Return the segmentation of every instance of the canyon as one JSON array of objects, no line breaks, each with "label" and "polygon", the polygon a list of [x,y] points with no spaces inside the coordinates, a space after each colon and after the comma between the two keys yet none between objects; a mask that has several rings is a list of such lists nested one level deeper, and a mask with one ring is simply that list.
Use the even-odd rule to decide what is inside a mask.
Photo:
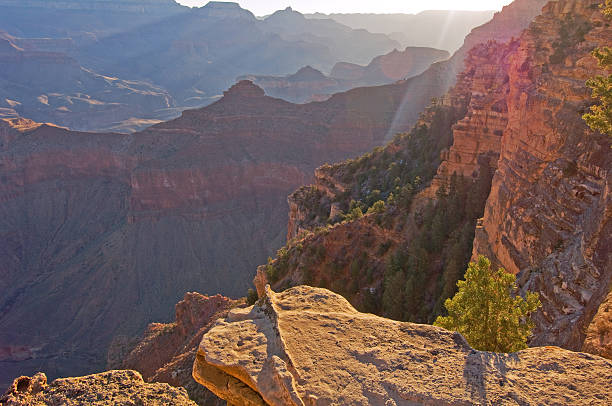
[{"label": "canyon", "polygon": [[149,322],[170,320],[172,306],[188,291],[236,296],[245,295],[253,269],[284,242],[287,207],[286,197],[293,189],[310,182],[314,167],[360,154],[383,142],[405,90],[400,86],[360,89],[332,96],[327,102],[296,105],[266,96],[261,88],[243,80],[229,89],[221,100],[203,109],[185,111],[181,117],[130,135],[107,133],[84,133],[21,119],[0,121],[1,212],[0,259],[2,265],[0,315],[2,380],[6,386],[18,371],[33,373],[42,368],[51,377],[89,373],[103,368],[106,351],[112,341],[139,334]]},{"label": "canyon", "polygon": [[[201,8],[188,8],[171,1],[132,1],[119,4],[107,1],[38,1],[18,2],[7,0],[1,2],[0,28],[16,41],[18,47],[28,42],[38,54],[54,52],[56,56],[48,74],[46,70],[37,73],[35,86],[24,80],[22,74],[15,84],[13,78],[0,74],[0,118],[22,117],[40,122],[49,122],[75,130],[130,133],[178,116],[186,108],[205,106],[219,99],[223,91],[232,85],[237,77],[248,75],[277,78],[308,66],[327,74],[341,61],[355,73],[356,65],[363,65],[394,50],[413,45],[409,42],[402,45],[387,35],[351,28],[328,18],[311,19],[289,8],[260,19],[236,3],[211,1]],[[382,84],[399,77],[392,67],[393,72],[382,75],[366,71],[363,81],[331,87],[324,81],[315,85],[325,87],[325,96],[307,97],[299,91],[274,91],[275,84],[262,86],[272,95],[292,101],[323,100],[331,93],[348,90],[349,86]],[[409,114],[416,115],[425,107],[431,97],[445,92],[457,73],[438,68],[411,92],[426,93]],[[491,13],[467,13],[468,17],[435,17],[449,20],[449,27],[459,26],[462,33],[484,21]],[[5,67],[7,72],[28,72],[42,62],[12,58]],[[408,69],[407,77],[429,67],[429,57],[414,62],[417,69]],[[520,31],[520,21],[517,27],[509,24],[498,28],[499,36]],[[428,25],[429,15],[410,17],[421,25]],[[462,69],[462,56],[452,62]],[[402,56],[400,51],[385,59],[396,59]],[[462,36],[453,36],[453,41],[461,41]]]},{"label": "canyon", "polygon": [[310,63],[329,70],[334,63],[344,60],[362,63],[399,46],[397,42],[382,34],[373,34],[363,30],[353,30],[332,20],[307,20],[299,13],[285,10],[261,20],[236,3],[210,2],[201,8],[188,8],[171,1],[134,1],[117,3],[108,1],[40,1],[16,2],[8,1],[1,2],[0,28],[2,35],[0,82],[0,118],[22,117],[40,122],[49,122],[78,131],[117,132],[129,133],[179,116],[183,109],[208,105],[221,97],[223,91],[232,85],[237,77],[252,72],[263,74],[279,74],[293,71]]},{"label": "canyon", "polygon": [[[0,386],[9,386],[14,375],[45,370],[49,376],[80,375],[108,368],[134,369],[46,384],[46,377],[19,378],[0,402],[59,396],[72,386],[110,380],[164,396],[170,384],[200,404],[312,404],[343,403],[350,404],[609,403],[612,379],[610,213],[611,138],[588,129],[581,116],[593,102],[584,81],[604,72],[590,52],[612,42],[612,29],[594,0],[516,1],[471,33],[454,57],[434,64],[419,76],[382,86],[355,89],[302,105],[274,98],[250,80],[237,81],[217,102],[131,134],[81,132],[20,118],[0,120],[0,330]],[[445,298],[452,296],[469,260],[483,254],[516,276],[520,292],[537,291],[544,307],[534,315],[535,330],[528,349],[510,355],[474,351],[460,335],[427,325],[441,312]],[[249,295],[250,305],[217,294],[242,297],[258,263],[254,282],[258,298]],[[217,7],[200,11],[249,19],[238,7]],[[11,37],[7,49],[20,52],[27,41]],[[273,17],[302,20],[290,9]],[[313,67],[301,73],[320,78]],[[264,260],[286,241],[275,257]]]},{"label": "canyon", "polygon": [[[43,368],[50,377],[85,374],[103,369],[108,348],[127,342],[153,321],[170,321],[172,306],[188,291],[244,296],[254,269],[284,243],[288,193],[312,181],[316,166],[357,156],[388,140],[393,134],[410,129],[432,97],[441,96],[453,81],[446,73],[458,65],[463,51],[448,62],[441,62],[414,78],[388,85],[355,89],[334,95],[324,102],[297,105],[266,96],[262,89],[245,80],[236,84],[217,102],[205,108],[182,112],[181,117],[130,135],[77,132],[20,118],[1,121],[0,144],[2,220],[1,237],[0,327],[4,332],[0,346],[3,387],[8,385],[17,372],[32,374]],[[533,2],[515,2],[467,39],[465,47],[471,46],[471,38],[511,36],[536,13]],[[517,20],[513,25],[503,15],[508,9]]]}]

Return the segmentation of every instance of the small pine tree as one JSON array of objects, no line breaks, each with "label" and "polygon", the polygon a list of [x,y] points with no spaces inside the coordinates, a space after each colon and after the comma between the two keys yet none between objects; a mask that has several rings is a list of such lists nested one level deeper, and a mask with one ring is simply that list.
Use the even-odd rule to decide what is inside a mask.
[{"label": "small pine tree", "polygon": [[541,306],[537,293],[528,292],[524,300],[521,296],[512,296],[512,292],[516,289],[515,276],[506,272],[503,268],[493,271],[489,260],[483,256],[479,256],[477,263],[470,263],[465,275],[465,279],[457,283],[458,291],[454,297],[445,301],[445,305],[449,316],[437,318],[434,325],[461,333],[472,347],[479,350],[498,352],[515,352],[527,347],[527,340],[530,336],[533,324],[529,316]]}]

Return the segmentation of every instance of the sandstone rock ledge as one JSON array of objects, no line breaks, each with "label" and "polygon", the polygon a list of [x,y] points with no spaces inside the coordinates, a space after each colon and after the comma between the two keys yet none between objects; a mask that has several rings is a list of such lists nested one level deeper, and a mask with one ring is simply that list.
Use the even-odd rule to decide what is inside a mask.
[{"label": "sandstone rock ledge", "polygon": [[546,404],[612,404],[612,362],[601,357],[550,347],[531,348],[514,354],[498,354],[473,350],[461,335],[432,326],[398,322],[358,312],[342,297],[327,290],[301,286],[277,293],[266,287],[267,297],[253,307],[233,310],[203,337],[193,369],[193,377],[231,405],[391,405]]},{"label": "sandstone rock ledge", "polygon": [[53,406],[88,405],[100,406],[105,405],[140,405],[155,406],[159,405],[196,406],[196,404],[188,398],[186,390],[182,388],[176,388],[164,383],[145,383],[142,377],[138,372],[130,370],[115,370],[81,377],[56,379],[51,384],[47,384],[47,378],[43,373],[39,373],[32,377],[22,377],[15,379],[14,383],[0,399],[0,405],[13,406],[36,406],[49,405]]}]

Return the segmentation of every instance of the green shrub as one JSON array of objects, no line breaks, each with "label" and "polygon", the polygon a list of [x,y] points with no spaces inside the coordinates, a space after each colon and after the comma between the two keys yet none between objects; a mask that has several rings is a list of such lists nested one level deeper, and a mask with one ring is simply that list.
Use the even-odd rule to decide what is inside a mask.
[{"label": "green shrub", "polygon": [[375,213],[376,214],[380,214],[384,212],[385,210],[385,202],[381,200],[380,200],[376,202],[368,209],[367,214]]}]

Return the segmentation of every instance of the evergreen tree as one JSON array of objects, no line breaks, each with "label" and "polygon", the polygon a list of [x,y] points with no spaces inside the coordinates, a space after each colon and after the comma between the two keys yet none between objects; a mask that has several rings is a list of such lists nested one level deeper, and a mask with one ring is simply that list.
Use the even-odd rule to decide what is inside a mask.
[{"label": "evergreen tree", "polygon": [[465,279],[457,283],[458,291],[454,297],[446,300],[445,305],[449,316],[437,318],[434,325],[461,333],[473,348],[484,351],[505,352],[514,352],[527,347],[527,340],[530,336],[533,325],[529,315],[541,306],[537,293],[528,292],[524,300],[521,296],[513,296],[512,292],[516,289],[515,276],[506,272],[503,268],[493,271],[489,260],[485,256],[480,256],[477,263],[470,263],[465,275]]}]

